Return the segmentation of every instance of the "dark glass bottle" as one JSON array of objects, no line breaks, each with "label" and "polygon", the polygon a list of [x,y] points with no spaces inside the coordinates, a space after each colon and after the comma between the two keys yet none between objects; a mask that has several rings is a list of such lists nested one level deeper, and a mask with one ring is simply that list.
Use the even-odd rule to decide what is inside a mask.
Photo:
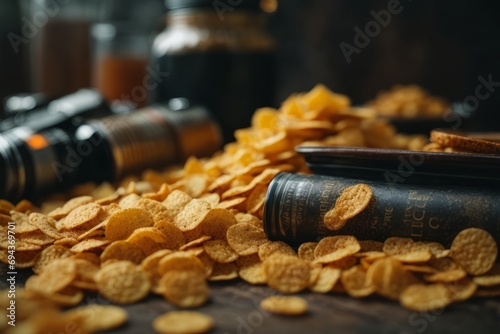
[{"label": "dark glass bottle", "polygon": [[167,28],[155,38],[152,48],[152,66],[157,72],[169,74],[159,82],[153,93],[152,102],[158,102],[177,97],[184,97],[192,101],[206,105],[220,125],[226,142],[232,140],[234,130],[249,126],[252,114],[259,107],[274,105],[274,41],[266,31],[266,15],[261,11],[257,0],[240,1],[220,7],[214,1],[202,0],[183,1],[167,0]]}]

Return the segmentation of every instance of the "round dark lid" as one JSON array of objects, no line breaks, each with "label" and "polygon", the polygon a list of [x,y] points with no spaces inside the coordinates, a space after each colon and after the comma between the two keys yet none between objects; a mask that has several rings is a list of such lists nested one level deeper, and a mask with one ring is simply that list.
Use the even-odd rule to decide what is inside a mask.
[{"label": "round dark lid", "polygon": [[239,9],[252,10],[260,10],[260,0],[165,0],[165,5],[169,11],[181,9],[198,9],[196,8],[212,9],[217,12],[222,10],[227,11],[231,11]]}]

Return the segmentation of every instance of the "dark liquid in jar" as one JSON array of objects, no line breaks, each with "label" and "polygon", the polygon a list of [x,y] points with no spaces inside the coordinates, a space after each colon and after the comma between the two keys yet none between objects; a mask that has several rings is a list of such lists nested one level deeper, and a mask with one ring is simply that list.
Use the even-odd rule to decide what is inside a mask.
[{"label": "dark liquid in jar", "polygon": [[196,53],[169,55],[165,55],[157,59],[154,69],[159,68],[162,73],[168,72],[168,76],[163,77],[156,90],[153,100],[157,102],[177,97],[184,97],[204,105],[212,111],[214,117],[221,127],[226,142],[234,140],[233,132],[237,129],[248,127],[255,109],[274,105],[274,55],[269,52],[248,52],[240,53],[218,52],[200,52]]}]

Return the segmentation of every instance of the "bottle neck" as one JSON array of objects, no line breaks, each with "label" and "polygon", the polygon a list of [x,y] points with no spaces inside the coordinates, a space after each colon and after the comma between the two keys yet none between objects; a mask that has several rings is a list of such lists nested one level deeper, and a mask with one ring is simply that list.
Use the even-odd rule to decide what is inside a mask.
[{"label": "bottle neck", "polygon": [[196,9],[194,10],[184,10],[174,11],[167,13],[166,18],[167,26],[183,26],[196,27],[208,29],[260,29],[264,30],[267,22],[267,17],[264,13],[240,10],[233,12],[227,12],[223,14],[218,13],[214,10],[210,9]]}]

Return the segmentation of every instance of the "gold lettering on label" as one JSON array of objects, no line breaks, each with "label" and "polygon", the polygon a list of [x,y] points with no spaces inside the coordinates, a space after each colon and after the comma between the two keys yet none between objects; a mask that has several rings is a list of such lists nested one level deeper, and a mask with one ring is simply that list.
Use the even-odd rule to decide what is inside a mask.
[{"label": "gold lettering on label", "polygon": [[431,217],[429,220],[428,224],[431,229],[439,229],[440,225],[440,219],[436,217]]},{"label": "gold lettering on label", "polygon": [[407,206],[405,210],[404,219],[404,223],[410,226],[411,231],[409,236],[416,238],[421,238],[423,235],[423,229],[427,203],[431,197],[423,195],[419,195],[417,191],[413,190],[408,194]]}]

